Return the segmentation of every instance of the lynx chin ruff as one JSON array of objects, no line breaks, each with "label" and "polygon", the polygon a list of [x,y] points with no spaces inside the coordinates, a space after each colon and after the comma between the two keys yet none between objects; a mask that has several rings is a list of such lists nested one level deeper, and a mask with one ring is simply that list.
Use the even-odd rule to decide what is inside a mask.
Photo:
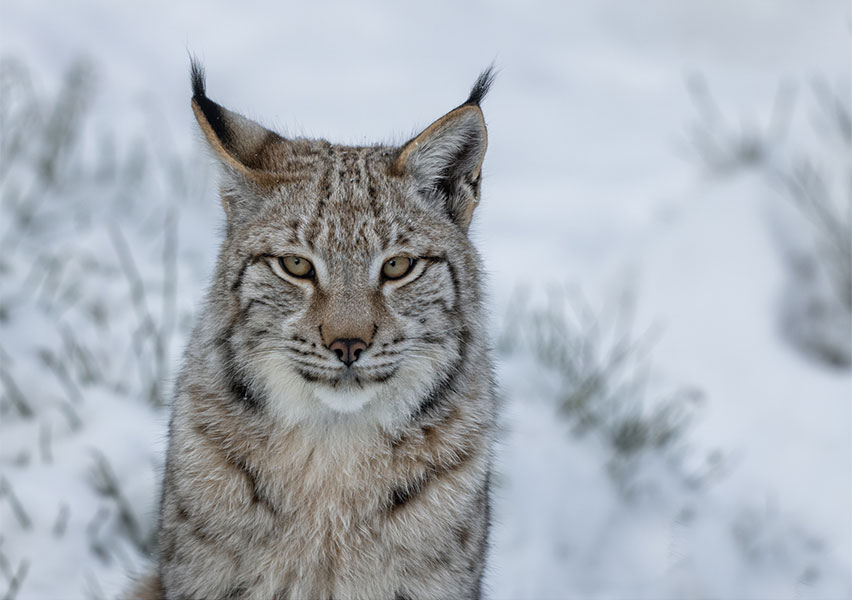
[{"label": "lynx chin ruff", "polygon": [[484,320],[480,260],[466,233],[479,197],[487,129],[479,106],[493,79],[490,68],[478,78],[468,99],[402,146],[337,146],[323,140],[287,139],[207,99],[202,68],[192,63],[192,108],[202,131],[223,169],[221,196],[227,219],[225,236],[203,312],[189,342],[174,401],[160,512],[158,569],[135,583],[127,598],[188,599],[456,599],[480,597],[489,523],[489,486],[496,407],[491,363]]}]

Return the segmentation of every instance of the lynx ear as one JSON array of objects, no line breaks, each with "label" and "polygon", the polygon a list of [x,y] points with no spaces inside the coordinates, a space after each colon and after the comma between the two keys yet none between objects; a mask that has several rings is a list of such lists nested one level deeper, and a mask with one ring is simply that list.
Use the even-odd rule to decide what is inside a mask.
[{"label": "lynx ear", "polygon": [[223,165],[234,175],[239,175],[249,182],[257,184],[273,184],[283,176],[275,170],[272,149],[277,143],[284,142],[284,138],[249,119],[226,109],[206,97],[204,70],[194,58],[191,63],[192,107],[197,120],[209,144]]},{"label": "lynx ear", "polygon": [[481,171],[487,144],[487,132],[483,114],[479,105],[491,86],[494,75],[493,68],[488,68],[478,78],[467,101],[433,123],[417,136],[404,145],[393,165],[392,171],[399,175],[408,175],[415,178],[424,194],[435,197],[442,202],[447,213],[462,229],[467,230],[480,196]]}]

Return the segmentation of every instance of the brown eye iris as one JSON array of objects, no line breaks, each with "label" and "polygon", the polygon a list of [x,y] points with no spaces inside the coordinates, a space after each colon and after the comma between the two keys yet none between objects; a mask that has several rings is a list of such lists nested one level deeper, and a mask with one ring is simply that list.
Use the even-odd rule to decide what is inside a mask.
[{"label": "brown eye iris", "polygon": [[391,280],[400,278],[407,274],[410,271],[414,261],[408,257],[398,256],[390,259],[385,262],[382,268],[382,273],[385,278]]},{"label": "brown eye iris", "polygon": [[279,264],[284,271],[290,275],[299,278],[308,278],[312,276],[314,271],[313,266],[307,259],[297,256],[287,256],[285,257],[279,257],[278,260]]}]

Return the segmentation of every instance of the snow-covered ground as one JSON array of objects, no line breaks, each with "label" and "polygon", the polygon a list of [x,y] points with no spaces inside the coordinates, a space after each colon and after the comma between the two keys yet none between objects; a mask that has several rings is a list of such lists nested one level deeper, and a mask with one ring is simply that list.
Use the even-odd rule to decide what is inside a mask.
[{"label": "snow-covered ground", "polygon": [[[15,117],[0,127],[0,598],[112,598],[140,563],[139,548],[150,544],[164,446],[169,382],[213,263],[221,217],[210,160],[204,155],[189,107],[187,50],[207,64],[210,97],[282,131],[352,143],[403,139],[462,100],[479,71],[494,60],[501,73],[484,107],[490,130],[484,198],[471,231],[486,260],[494,310],[493,337],[500,340],[505,432],[499,454],[492,559],[486,584],[493,598],[851,598],[852,588],[852,376],[849,369],[826,366],[789,344],[780,311],[791,294],[790,249],[810,242],[810,226],[772,175],[807,157],[827,171],[848,203],[849,149],[820,127],[814,81],[827,83],[849,111],[851,12],[846,2],[785,0],[504,2],[352,3],[171,2],[119,3],[91,0],[57,3],[4,0],[0,5],[0,56],[20,61],[2,65],[0,110]],[[647,360],[647,383],[598,405],[599,423],[577,432],[577,413],[558,409],[572,383],[525,333],[552,286],[582,290],[589,310],[570,331],[596,340],[595,315],[620,336],[618,298],[626,292],[636,298],[629,319],[633,338],[653,337],[622,369]],[[623,463],[607,427],[641,400],[649,424],[654,405],[673,392],[692,417],[669,444],[645,447]],[[51,120],[50,102],[79,58],[89,60],[73,81],[94,83],[79,131],[56,157],[44,150],[65,137],[74,95]],[[732,169],[719,168],[698,151],[696,132],[705,128],[742,152]],[[787,133],[775,135],[771,126],[780,86],[797,90]],[[694,91],[703,80],[727,120],[710,122]],[[764,130],[760,160],[741,142]],[[24,68],[42,105],[41,115],[32,112]],[[511,309],[520,290],[530,295],[525,309]],[[563,304],[566,314],[579,307],[576,298]]]}]

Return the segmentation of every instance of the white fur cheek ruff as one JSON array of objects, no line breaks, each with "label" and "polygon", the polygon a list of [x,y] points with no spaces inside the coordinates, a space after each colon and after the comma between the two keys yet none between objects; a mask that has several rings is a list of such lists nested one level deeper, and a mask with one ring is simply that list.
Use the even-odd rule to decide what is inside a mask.
[{"label": "white fur cheek ruff", "polygon": [[367,385],[362,388],[335,389],[325,385],[307,381],[288,365],[287,359],[271,356],[255,363],[256,381],[261,384],[265,394],[269,411],[277,421],[287,426],[308,425],[322,430],[331,425],[344,425],[379,426],[391,429],[406,421],[439,379],[438,375],[445,367],[446,357],[428,354],[419,356],[417,361],[407,361],[395,376],[385,383]]},{"label": "white fur cheek ruff", "polygon": [[257,382],[262,383],[269,411],[278,421],[286,426],[314,426],[322,429],[332,424],[348,420],[367,421],[376,419],[377,408],[375,400],[385,386],[379,385],[365,386],[364,388],[336,389],[325,385],[307,381],[292,368],[284,357],[271,357],[256,364]]},{"label": "white fur cheek ruff", "polygon": [[279,421],[287,425],[297,425],[304,422],[317,419],[317,403],[313,395],[313,386],[288,366],[285,361],[275,357],[261,361],[256,367],[257,371],[257,380],[263,385],[268,409]]},{"label": "white fur cheek ruff", "polygon": [[333,388],[323,385],[318,385],[314,388],[313,392],[317,399],[327,407],[337,412],[344,413],[353,413],[358,411],[377,396],[379,389],[379,385],[369,385],[362,388],[338,389]]}]

